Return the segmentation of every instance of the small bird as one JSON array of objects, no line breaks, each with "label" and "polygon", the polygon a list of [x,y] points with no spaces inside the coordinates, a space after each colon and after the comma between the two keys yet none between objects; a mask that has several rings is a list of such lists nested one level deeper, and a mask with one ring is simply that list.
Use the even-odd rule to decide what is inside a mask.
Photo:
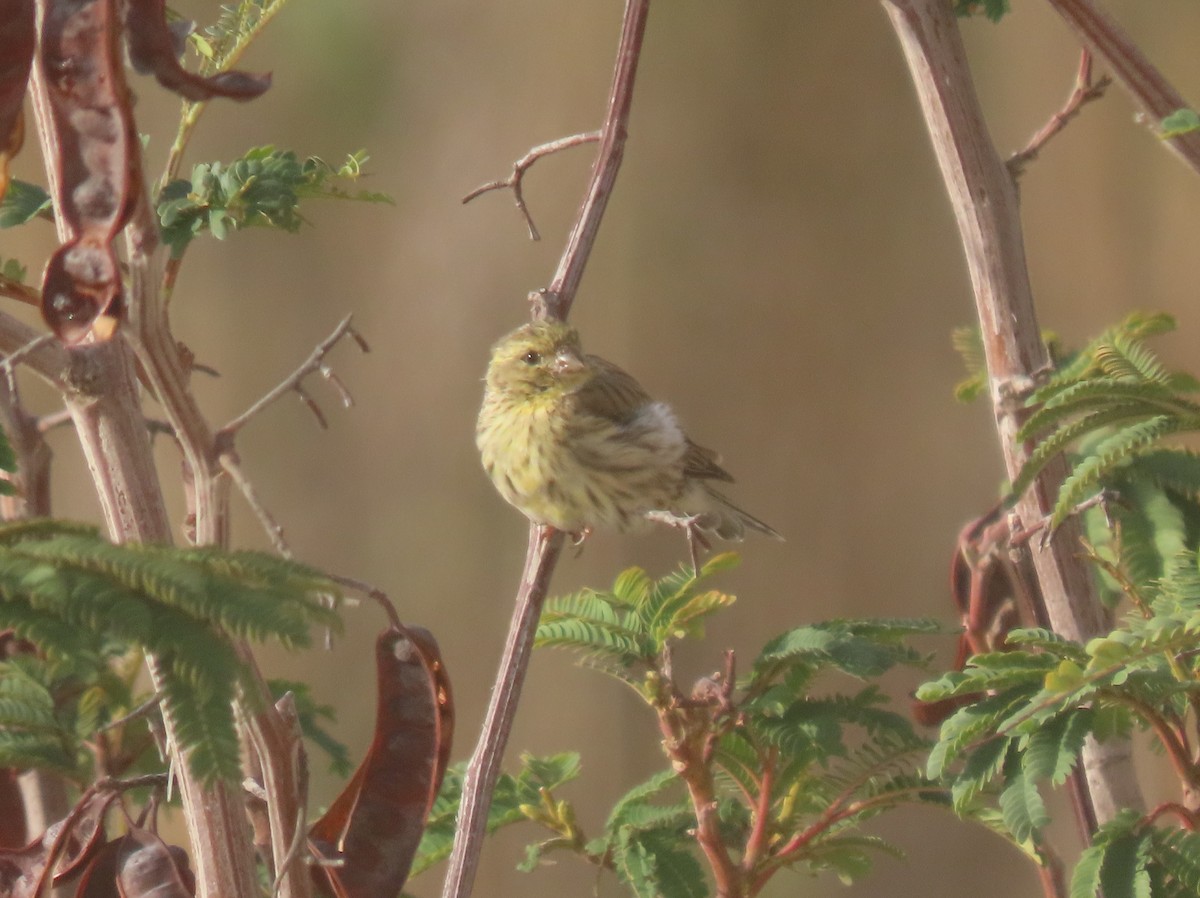
[{"label": "small bird", "polygon": [[717,454],[690,441],[669,405],[652,399],[631,375],[600,357],[583,353],[577,330],[560,320],[538,320],[518,328],[494,344],[487,373],[485,393],[475,432],[484,468],[503,498],[533,521],[570,533],[578,545],[595,527],[627,531],[647,521],[656,521],[686,530],[694,568],[697,560],[697,542],[708,548],[705,531],[728,540],[740,540],[748,528],[782,540],[780,534],[764,522],[739,509],[709,484],[713,481],[733,482],[732,476],[720,466]]}]

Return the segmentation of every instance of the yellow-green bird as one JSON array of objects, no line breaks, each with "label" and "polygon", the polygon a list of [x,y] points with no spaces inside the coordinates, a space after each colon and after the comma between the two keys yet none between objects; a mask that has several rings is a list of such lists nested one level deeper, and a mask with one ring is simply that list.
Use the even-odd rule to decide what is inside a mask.
[{"label": "yellow-green bird", "polygon": [[711,482],[734,480],[720,464],[717,454],[690,441],[669,405],[651,398],[631,375],[600,357],[583,353],[577,330],[561,321],[539,320],[516,329],[494,345],[486,377],[486,388],[475,435],[485,471],[505,499],[536,523],[554,526],[580,541],[596,527],[626,531],[646,521],[657,521],[687,530],[695,564],[696,540],[707,545],[700,531],[711,532],[724,539],[739,540],[748,528],[781,539],[773,528],[737,507],[711,486]]}]

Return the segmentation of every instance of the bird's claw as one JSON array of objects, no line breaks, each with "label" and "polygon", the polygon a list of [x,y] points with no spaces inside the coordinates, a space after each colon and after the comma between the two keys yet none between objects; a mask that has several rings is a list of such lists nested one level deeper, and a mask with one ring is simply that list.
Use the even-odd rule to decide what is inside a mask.
[{"label": "bird's claw", "polygon": [[700,569],[699,561],[700,547],[705,551],[711,551],[711,544],[700,529],[700,522],[704,516],[700,514],[682,516],[673,514],[669,512],[650,512],[645,516],[650,520],[666,524],[684,531],[688,539],[689,553],[693,569],[693,575],[698,577]]},{"label": "bird's claw", "polygon": [[577,549],[575,558],[581,557],[584,544],[593,531],[591,527],[586,527],[581,530],[569,532],[569,536],[573,547]]}]

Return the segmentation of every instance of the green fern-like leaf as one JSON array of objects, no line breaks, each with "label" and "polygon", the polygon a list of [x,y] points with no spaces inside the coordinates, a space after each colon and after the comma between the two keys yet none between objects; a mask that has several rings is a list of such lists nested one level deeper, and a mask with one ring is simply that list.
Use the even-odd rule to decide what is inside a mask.
[{"label": "green fern-like leaf", "polygon": [[955,14],[961,17],[965,17],[982,14],[992,21],[997,22],[1010,11],[1009,0],[955,0]]},{"label": "green fern-like leaf", "polygon": [[999,725],[1016,711],[1027,707],[1030,699],[1038,691],[1034,686],[1021,689],[1011,689],[993,696],[988,696],[957,711],[943,723],[936,743],[929,755],[926,765],[926,775],[933,780],[938,780],[946,774],[950,766],[958,760],[964,751],[997,729]]},{"label": "green fern-like leaf", "polygon": [[1149,854],[1152,845],[1148,832],[1132,833],[1108,841],[1100,871],[1100,889],[1106,898],[1150,898]]},{"label": "green fern-like leaf", "polygon": [[898,664],[920,665],[924,657],[901,642],[905,637],[939,631],[940,625],[933,621],[880,619],[875,621],[832,621],[793,629],[768,642],[755,661],[756,676],[768,674],[780,666],[803,666],[817,669],[828,667],[859,678],[877,677]]},{"label": "green fern-like leaf", "polygon": [[982,742],[975,750],[970,752],[958,775],[954,778],[951,790],[951,797],[955,811],[961,815],[966,813],[966,809],[979,793],[983,789],[1000,774],[1015,740],[1002,737],[993,737]]},{"label": "green fern-like leaf", "polygon": [[619,878],[640,898],[706,898],[708,892],[702,868],[691,853],[682,848],[678,838],[651,833],[631,833],[624,833],[614,852],[614,860]]},{"label": "green fern-like leaf", "polygon": [[1161,867],[1163,876],[1171,883],[1179,897],[1200,894],[1200,834],[1180,829],[1171,830],[1157,828],[1153,831],[1154,847],[1154,856]]},{"label": "green fern-like leaf", "polygon": [[1074,709],[1056,717],[1039,727],[1028,739],[1024,760],[1024,770],[1032,781],[1046,780],[1056,786],[1064,783],[1078,761],[1079,752],[1094,722],[1094,710],[1087,707]]},{"label": "green fern-like leaf", "polygon": [[[487,820],[487,832],[491,833],[528,819],[522,810],[522,806],[539,804],[542,789],[551,792],[577,777],[580,772],[580,758],[577,753],[569,752],[537,758],[528,754],[521,756],[522,768],[517,775],[503,774],[498,778]],[[459,763],[447,769],[441,790],[431,810],[410,873],[413,877],[449,856],[453,843],[459,805],[461,801],[465,764]]]},{"label": "green fern-like leaf", "polygon": [[1158,415],[1122,429],[1103,440],[1074,468],[1061,487],[1051,519],[1052,526],[1058,526],[1089,493],[1095,489],[1101,478],[1136,454],[1146,451],[1155,443],[1164,437],[1187,428],[1191,422],[1167,415]]},{"label": "green fern-like leaf", "polygon": [[1098,367],[1107,376],[1156,384],[1165,387],[1170,387],[1172,383],[1171,375],[1154,354],[1141,340],[1126,334],[1117,334],[1110,340],[1099,343],[1093,351],[1093,356]]},{"label": "green fern-like leaf", "polygon": [[701,621],[734,602],[733,596],[712,590],[702,591],[699,586],[706,578],[735,565],[738,559],[735,553],[725,553],[708,560],[697,577],[689,568],[681,569],[654,582],[641,568],[632,568],[619,574],[610,593],[587,589],[548,601],[538,629],[535,645],[565,647],[582,652],[586,661],[636,687],[639,681],[629,671],[638,666],[650,667],[669,640],[699,635]]},{"label": "green fern-like leaf", "polygon": [[962,360],[968,376],[962,381],[955,385],[954,394],[957,401],[970,402],[986,392],[988,382],[985,355],[981,333],[977,326],[955,328],[952,332],[952,344]]},{"label": "green fern-like leaf", "polygon": [[21,225],[37,217],[52,217],[52,201],[48,193],[37,185],[14,178],[9,183],[6,193],[0,200],[0,229]]},{"label": "green fern-like leaf", "polygon": [[1050,819],[1035,781],[1022,770],[1017,770],[1006,776],[1005,786],[999,798],[1001,812],[1005,823],[1017,842],[1024,842],[1047,825]]},{"label": "green fern-like leaf", "polygon": [[240,56],[285,4],[288,0],[235,0],[222,6],[218,20],[205,28],[202,33],[193,33],[189,39],[192,47],[201,58],[200,72],[205,75],[226,70],[235,64]]},{"label": "green fern-like leaf", "polygon": [[[173,719],[193,770],[203,778],[240,775],[232,703],[244,671],[232,641],[235,637],[275,638],[286,645],[306,644],[311,625],[336,623],[336,617],[321,601],[335,589],[309,569],[267,556],[129,545],[116,547],[100,538],[93,530],[56,522],[36,521],[0,526],[0,623],[37,644],[51,664],[79,666],[81,659],[98,658],[102,643],[155,655],[164,694],[163,711]],[[77,724],[99,723],[107,699],[124,700],[127,692],[110,675],[95,674],[86,706],[76,706]],[[87,738],[91,733],[73,731],[64,736],[66,742]]]}]

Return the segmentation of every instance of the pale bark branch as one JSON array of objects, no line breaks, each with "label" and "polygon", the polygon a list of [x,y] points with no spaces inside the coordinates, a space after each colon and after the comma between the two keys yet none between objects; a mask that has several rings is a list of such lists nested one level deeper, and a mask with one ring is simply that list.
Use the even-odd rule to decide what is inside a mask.
[{"label": "pale bark branch", "polygon": [[[1028,277],[1015,186],[992,144],[974,89],[959,29],[949,0],[882,0],[901,44],[911,72],[964,245],[983,339],[996,421],[1009,479],[1015,478],[1029,456],[1030,445],[1017,436],[1024,413],[1023,398],[1052,363],[1041,338]],[[1079,521],[1072,517],[1044,543],[1029,546],[1050,624],[1059,635],[1081,642],[1108,630],[1106,617],[1081,551]],[[1144,804],[1131,762],[1128,742],[1116,739],[1101,744],[1090,738],[1083,750],[1083,763],[1095,820],[1102,824],[1124,807],[1142,808]],[[1020,499],[1014,511],[1026,527],[1049,515],[1067,466],[1061,457],[1045,467],[1031,488]]]}]

